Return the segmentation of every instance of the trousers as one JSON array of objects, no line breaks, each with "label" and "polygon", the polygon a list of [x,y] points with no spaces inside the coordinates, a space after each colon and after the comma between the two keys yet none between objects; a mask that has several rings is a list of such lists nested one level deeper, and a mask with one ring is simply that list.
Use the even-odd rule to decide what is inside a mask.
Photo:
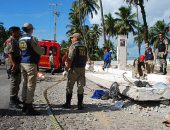
[{"label": "trousers", "polygon": [[23,63],[21,63],[21,67],[24,81],[23,82],[22,96],[22,100],[26,103],[29,104],[33,102],[34,94],[36,86],[37,72],[37,64]]}]

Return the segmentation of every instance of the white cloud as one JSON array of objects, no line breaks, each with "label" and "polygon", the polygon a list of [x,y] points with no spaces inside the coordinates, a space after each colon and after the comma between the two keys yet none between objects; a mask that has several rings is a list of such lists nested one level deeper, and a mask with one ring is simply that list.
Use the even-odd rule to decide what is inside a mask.
[{"label": "white cloud", "polygon": [[[116,12],[120,6],[125,5],[125,4],[124,0],[102,0],[103,9],[103,13],[106,14],[110,13],[114,15],[114,12]],[[101,24],[101,12],[99,8],[98,13],[96,16],[95,14],[92,20],[90,17],[90,23],[93,24]],[[99,2],[98,5],[100,5]]]}]

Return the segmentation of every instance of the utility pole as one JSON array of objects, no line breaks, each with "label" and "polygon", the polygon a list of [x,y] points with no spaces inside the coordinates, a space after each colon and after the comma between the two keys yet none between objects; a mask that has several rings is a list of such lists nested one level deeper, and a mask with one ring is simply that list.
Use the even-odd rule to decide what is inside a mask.
[{"label": "utility pole", "polygon": [[54,3],[50,3],[49,6],[53,6],[54,8],[54,13],[53,11],[54,15],[54,41],[56,41],[56,18],[59,14],[57,10],[57,6],[62,4]]}]

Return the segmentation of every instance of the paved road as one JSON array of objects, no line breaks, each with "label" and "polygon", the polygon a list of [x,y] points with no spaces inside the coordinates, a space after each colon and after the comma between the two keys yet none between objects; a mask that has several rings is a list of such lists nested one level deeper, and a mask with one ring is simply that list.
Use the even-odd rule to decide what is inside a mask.
[{"label": "paved road", "polygon": [[6,70],[4,65],[0,65],[0,108],[7,108],[9,103],[9,90],[10,80],[8,79],[7,78]]}]

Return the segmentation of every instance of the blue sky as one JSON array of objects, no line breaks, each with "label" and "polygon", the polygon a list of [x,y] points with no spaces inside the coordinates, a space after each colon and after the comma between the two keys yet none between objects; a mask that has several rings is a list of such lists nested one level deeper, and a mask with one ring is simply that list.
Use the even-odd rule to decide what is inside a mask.
[{"label": "blue sky", "polygon": [[[67,30],[66,26],[69,24],[68,15],[70,11],[71,5],[74,0],[1,0],[0,11],[0,22],[3,22],[6,29],[13,25],[21,27],[25,22],[29,22],[32,23],[35,28],[34,34],[39,40],[44,39],[48,39],[52,40],[54,36],[53,35],[54,29],[53,7],[48,5],[51,3],[57,3],[62,4],[57,7],[59,13],[59,17],[57,19],[56,38],[59,43],[63,40],[67,40],[66,32]],[[150,26],[151,26],[158,20],[162,20],[164,19],[166,23],[170,22],[170,15],[169,0],[164,0],[161,2],[156,2],[156,0],[150,0],[147,2],[145,2],[145,7],[148,24]],[[104,14],[108,14],[110,11],[113,15],[115,13],[114,12],[118,10],[118,8],[127,4],[122,0],[102,0],[103,2]],[[138,49],[133,40],[133,38],[131,35],[128,39],[128,52],[131,56],[129,57],[138,56]],[[100,10],[99,10],[97,15],[94,15],[93,20],[89,17],[88,19],[90,24],[101,24]],[[99,45],[101,48],[103,44],[103,40],[101,36],[99,43]],[[141,14],[139,9],[139,17],[141,22],[142,22],[142,18],[140,14]],[[114,43],[116,44],[117,42],[115,39]],[[136,9],[134,9],[135,13]],[[142,53],[144,52],[142,49]]]},{"label": "blue sky", "polygon": [[2,2],[1,0],[0,17],[0,21],[4,23],[5,28],[7,28],[7,29],[11,26],[15,25],[16,26],[22,27],[22,26],[25,22],[29,22],[32,23],[35,28],[34,35],[38,37],[38,39],[53,39],[54,22],[53,11],[54,7],[50,6],[49,7],[49,3],[59,3],[59,5],[57,8],[59,15],[56,20],[57,20],[57,24],[56,33],[57,41],[61,42],[62,40],[67,39],[66,35],[65,34],[67,30],[66,27],[69,23],[68,18],[68,14],[71,7],[71,2],[72,4],[73,0],[55,0],[57,1],[51,0],[3,0]]}]

